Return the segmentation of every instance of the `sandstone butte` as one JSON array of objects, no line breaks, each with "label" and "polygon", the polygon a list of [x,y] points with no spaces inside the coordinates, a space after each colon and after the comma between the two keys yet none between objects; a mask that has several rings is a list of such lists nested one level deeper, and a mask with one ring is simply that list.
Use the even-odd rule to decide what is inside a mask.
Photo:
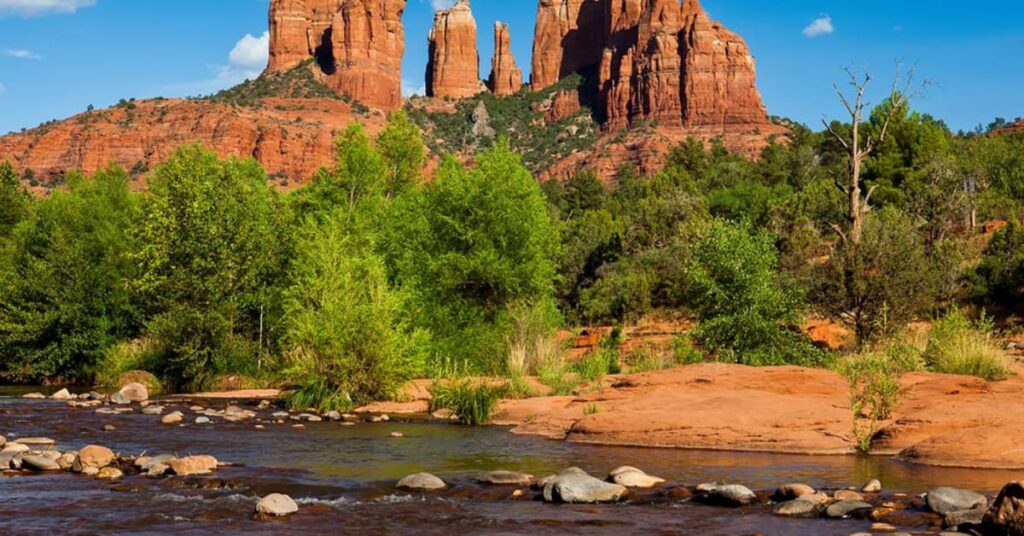
[{"label": "sandstone butte", "polygon": [[[405,46],[402,19],[406,0],[272,0],[270,4],[270,51],[267,74],[283,73],[309,63],[315,79],[334,91],[373,110],[356,114],[353,107],[329,98],[295,99],[282,96],[263,97],[257,105],[232,106],[198,99],[140,100],[132,111],[118,107],[79,115],[0,139],[0,158],[43,179],[59,177],[72,168],[91,173],[113,161],[140,176],[184,143],[199,142],[223,156],[255,157],[276,182],[294,184],[308,180],[316,168],[333,163],[331,137],[353,119],[364,122],[372,134],[381,127],[385,113],[402,106],[400,65]],[[784,135],[787,129],[769,121],[755,84],[755,62],[742,38],[711,20],[695,0],[539,0],[532,63],[532,89],[544,88],[574,73],[596,78],[597,95],[575,95],[572,90],[557,95],[544,120],[551,122],[570,117],[586,102],[604,128],[596,142],[544,167],[540,179],[562,179],[583,168],[592,168],[602,177],[610,179],[623,164],[632,164],[640,173],[653,173],[663,166],[668,147],[689,136],[707,140],[719,138],[729,149],[756,157],[772,135]],[[433,95],[461,98],[482,91],[476,42],[476,25],[466,0],[435,16],[427,87]],[[514,93],[521,76],[506,44],[512,39],[505,25],[498,25],[491,83],[496,94]]]},{"label": "sandstone butte", "polygon": [[[600,386],[576,396],[546,396],[500,402],[493,424],[512,427],[512,433],[535,435],[573,442],[606,445],[827,455],[852,454],[855,450],[847,382],[834,371],[793,367],[758,368],[723,364],[702,364],[655,372],[605,378]],[[1024,470],[1024,379],[1019,374],[1000,382],[988,382],[971,377],[913,372],[901,381],[901,398],[890,420],[880,423],[880,430],[872,444],[874,455],[895,455],[911,463],[936,466]],[[376,404],[359,411],[394,413],[427,411],[428,382],[420,381],[410,384],[406,391],[415,402]],[[544,389],[534,382],[533,389]]]},{"label": "sandstone butte", "polygon": [[492,62],[492,69],[489,79],[489,88],[497,97],[506,96],[514,94],[522,88],[523,82],[522,72],[517,65],[511,49],[511,37],[508,25],[500,22],[495,22],[494,29],[494,36],[495,50]]},{"label": "sandstone butte", "polygon": [[429,97],[452,98],[466,98],[476,95],[484,89],[479,76],[479,55],[477,47],[477,27],[468,0],[460,0],[449,9],[437,11],[428,38],[428,64],[426,70],[426,92]]}]

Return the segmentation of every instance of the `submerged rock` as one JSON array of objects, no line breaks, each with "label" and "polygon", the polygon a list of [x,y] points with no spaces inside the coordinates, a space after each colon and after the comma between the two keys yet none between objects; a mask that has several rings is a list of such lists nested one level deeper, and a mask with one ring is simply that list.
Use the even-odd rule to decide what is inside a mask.
[{"label": "submerged rock", "polygon": [[709,483],[711,484],[702,484],[697,487],[698,495],[694,498],[703,503],[722,506],[734,506],[732,507],[745,506],[754,503],[757,498],[753,491],[746,487],[741,485],[732,485]]},{"label": "submerged rock", "polygon": [[880,481],[875,478],[864,485],[861,490],[864,493],[877,493],[882,491],[882,485]]},{"label": "submerged rock", "polygon": [[123,473],[119,468],[113,467],[107,466],[109,467],[104,467],[99,470],[96,476],[97,479],[102,480],[106,480],[110,481],[122,479]]},{"label": "submerged rock", "polygon": [[117,405],[126,405],[131,403],[131,399],[130,399],[125,395],[119,392],[120,393],[116,393],[110,397],[110,402]]},{"label": "submerged rock", "polygon": [[439,478],[432,474],[423,472],[410,475],[403,478],[397,484],[395,488],[406,491],[435,491],[447,489],[447,484]]},{"label": "submerged rock", "polygon": [[60,471],[61,469],[60,465],[54,460],[48,457],[37,455],[24,455],[21,459],[23,466],[28,469],[36,471]]},{"label": "submerged rock", "polygon": [[971,510],[977,508],[985,508],[989,505],[986,497],[972,491],[957,488],[947,487],[939,487],[928,492],[926,496],[926,502],[930,510],[945,517],[950,512]]},{"label": "submerged rock", "polygon": [[806,496],[816,495],[816,490],[812,487],[808,485],[800,483],[791,483],[780,486],[775,492],[771,498],[777,501],[788,501],[797,499]]},{"label": "submerged rock", "polygon": [[170,460],[167,464],[174,473],[179,476],[183,476],[200,475],[212,473],[218,466],[218,462],[214,457],[206,455],[190,456],[183,458],[177,458]]},{"label": "submerged rock", "polygon": [[826,517],[837,519],[848,517],[862,517],[870,514],[872,507],[870,504],[862,501],[839,501],[828,506],[825,510]]},{"label": "submerged rock", "polygon": [[647,474],[643,471],[637,468],[629,466],[622,466],[612,471],[609,475],[608,480],[616,484],[630,488],[652,488],[661,484],[666,483],[664,479]]},{"label": "submerged rock", "polygon": [[529,474],[517,472],[499,470],[489,472],[481,476],[478,480],[482,483],[496,485],[525,486],[529,485],[534,481],[534,476]]},{"label": "submerged rock", "polygon": [[786,517],[813,518],[821,516],[822,504],[810,500],[800,499],[794,499],[776,505],[773,509],[773,513],[777,515]]},{"label": "submerged rock", "polygon": [[23,399],[27,399],[38,400],[46,399],[46,396],[41,393],[35,392],[37,393],[29,393],[22,396]]},{"label": "submerged rock", "polygon": [[955,511],[945,514],[943,521],[943,527],[948,528],[967,527],[976,525],[980,525],[983,521],[987,510],[983,507],[970,510],[959,511]]},{"label": "submerged rock", "polygon": [[292,498],[286,495],[278,493],[272,493],[260,499],[255,507],[258,514],[279,517],[295,514],[298,510],[298,506]]},{"label": "submerged rock", "polygon": [[572,467],[561,472],[549,480],[544,487],[543,497],[546,502],[577,503],[594,503],[615,502],[627,495],[628,491],[624,486],[605,482],[590,475],[581,469]]},{"label": "submerged rock", "polygon": [[833,498],[838,501],[858,501],[862,502],[864,498],[861,494],[855,491],[849,490],[838,490],[833,493]]},{"label": "submerged rock", "polygon": [[171,425],[176,424],[180,424],[183,420],[184,416],[182,412],[176,411],[165,415],[161,419],[161,423]]}]

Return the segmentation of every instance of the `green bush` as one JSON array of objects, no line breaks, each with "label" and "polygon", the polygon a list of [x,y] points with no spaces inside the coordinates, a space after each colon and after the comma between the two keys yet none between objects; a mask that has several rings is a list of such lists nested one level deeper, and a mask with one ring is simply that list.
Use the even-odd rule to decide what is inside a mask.
[{"label": "green bush", "polygon": [[1009,374],[1007,357],[991,340],[992,324],[988,318],[984,317],[973,323],[958,309],[954,308],[933,324],[927,347],[923,355],[927,367],[934,372],[975,376],[991,381],[1005,379]]},{"label": "green bush", "polygon": [[506,386],[492,386],[482,382],[476,383],[468,379],[436,382],[430,389],[432,397],[430,403],[430,411],[434,412],[440,409],[449,409],[459,422],[466,425],[474,426],[488,424],[498,403],[503,397],[506,391]]},{"label": "green bush", "polygon": [[1024,228],[1012,217],[1008,226],[995,234],[986,248],[982,259],[969,275],[974,296],[981,302],[1019,310],[1024,302]]},{"label": "green bush", "polygon": [[690,332],[674,337],[672,344],[672,350],[677,364],[682,365],[687,365],[703,363],[705,361],[703,353],[694,345]]}]

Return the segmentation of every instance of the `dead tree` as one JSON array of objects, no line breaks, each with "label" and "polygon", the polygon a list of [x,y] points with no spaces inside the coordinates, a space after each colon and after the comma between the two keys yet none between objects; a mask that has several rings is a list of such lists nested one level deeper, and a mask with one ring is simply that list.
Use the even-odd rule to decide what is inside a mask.
[{"label": "dead tree", "polygon": [[912,68],[903,73],[899,66],[893,81],[888,99],[888,108],[877,136],[868,135],[863,141],[861,136],[864,120],[864,113],[868,105],[865,99],[865,92],[872,79],[869,73],[865,72],[862,77],[849,68],[844,69],[849,76],[853,93],[852,97],[848,97],[837,83],[833,88],[850,116],[852,129],[848,137],[839,131],[824,117],[822,121],[830,134],[844,148],[849,159],[848,173],[844,181],[835,176],[834,181],[837,187],[848,199],[847,223],[849,228],[845,231],[835,223],[829,224],[840,236],[844,245],[855,246],[861,242],[864,220],[870,209],[870,199],[876,187],[872,187],[862,197],[861,176],[864,162],[887,137],[890,125],[896,116],[913,95],[911,91],[914,75]]}]

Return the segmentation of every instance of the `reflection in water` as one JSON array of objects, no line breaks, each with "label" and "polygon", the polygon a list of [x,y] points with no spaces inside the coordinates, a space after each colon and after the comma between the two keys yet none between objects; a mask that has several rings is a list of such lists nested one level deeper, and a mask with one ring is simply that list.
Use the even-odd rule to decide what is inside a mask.
[{"label": "reflection in water", "polygon": [[[557,507],[529,501],[486,501],[466,499],[456,493],[431,497],[391,493],[392,482],[412,472],[431,471],[457,486],[469,485],[477,473],[500,468],[545,475],[574,464],[600,476],[619,465],[634,465],[674,482],[690,485],[708,481],[737,482],[763,491],[788,482],[805,482],[820,488],[842,488],[879,478],[888,490],[923,491],[935,485],[954,485],[991,493],[1019,475],[1009,472],[922,468],[879,457],[828,457],[586,446],[513,435],[500,428],[470,428],[443,424],[387,423],[344,427],[331,423],[309,423],[303,431],[269,423],[267,430],[254,430],[252,423],[218,423],[212,426],[166,427],[158,424],[158,417],[138,415],[104,416],[85,410],[73,411],[59,403],[0,398],[0,432],[53,437],[65,449],[98,442],[124,453],[210,454],[241,466],[219,470],[216,489],[197,489],[194,483],[173,478],[161,482],[131,477],[125,482],[135,491],[113,492],[109,484],[63,474],[0,479],[0,533],[60,532],[155,533],[236,533],[322,533],[326,526],[344,532],[400,534],[415,526],[418,534],[479,533],[623,534],[641,532],[710,534],[847,534],[868,528],[862,521],[785,520],[771,517],[763,506],[731,511],[679,502],[644,505]],[[285,522],[266,523],[250,520],[256,496],[273,491],[289,493],[305,506],[300,514]],[[114,424],[116,432],[100,432],[104,424]],[[399,439],[388,436],[397,430],[405,436]]]}]

